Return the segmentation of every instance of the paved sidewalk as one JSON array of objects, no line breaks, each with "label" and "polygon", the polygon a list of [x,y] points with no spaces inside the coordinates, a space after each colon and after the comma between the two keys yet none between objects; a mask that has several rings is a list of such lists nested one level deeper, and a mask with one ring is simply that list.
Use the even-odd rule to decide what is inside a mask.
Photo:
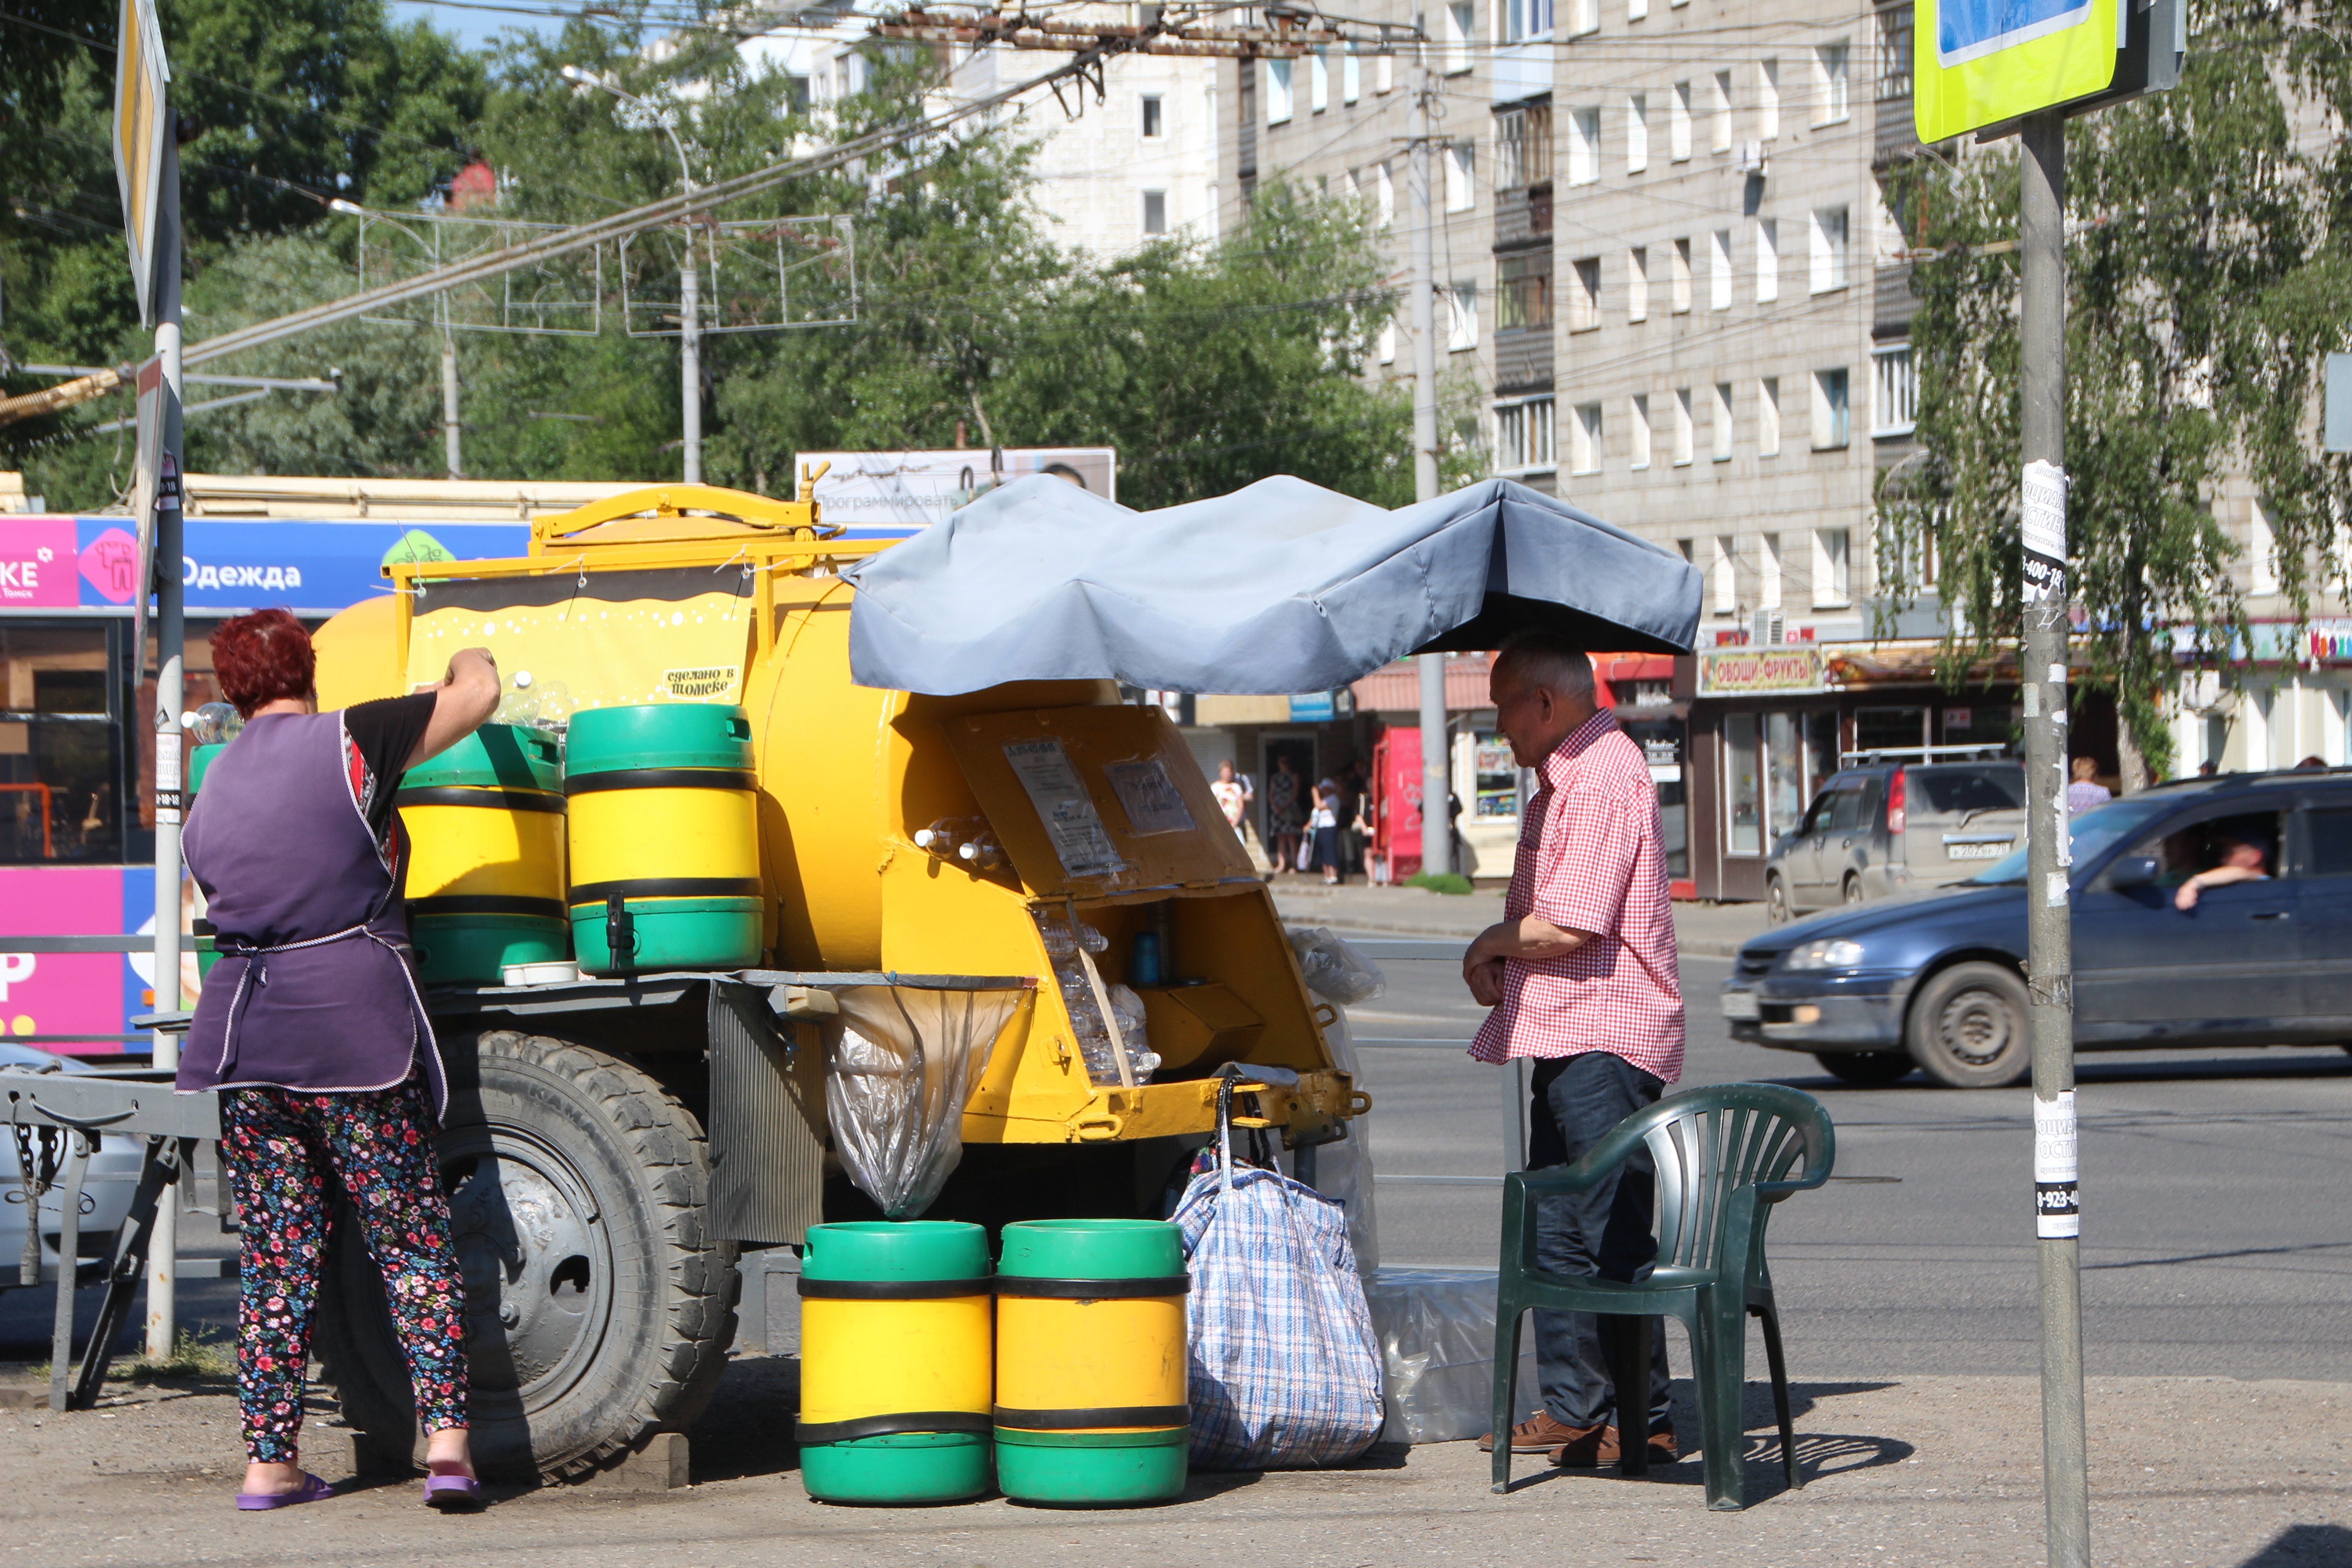
[{"label": "paved sidewalk", "polygon": [[[26,1564],[297,1565],[438,1563],[690,1567],[914,1563],[940,1568],[1220,1568],[1254,1562],[1307,1568],[1658,1563],[1822,1568],[2030,1568],[2043,1562],[2037,1384],[2029,1377],[1800,1383],[1796,1390],[1803,1490],[1783,1489],[1761,1387],[1750,1384],[1747,1510],[1706,1511],[1695,1458],[1636,1482],[1519,1459],[1510,1496],[1487,1490],[1486,1458],[1465,1443],[1384,1451],[1341,1471],[1197,1476],[1181,1501],[1149,1510],[1084,1513],[986,1501],[919,1510],[815,1505],[802,1491],[788,1444],[793,1363],[754,1357],[736,1362],[695,1436],[694,1486],[669,1492],[628,1492],[608,1482],[499,1492],[487,1515],[442,1519],[417,1505],[415,1482],[367,1481],[332,1500],[279,1512],[240,1516],[229,1501],[240,1472],[235,1402],[224,1392],[141,1392],[78,1415],[0,1410],[0,1526],[9,1553]],[[2352,1387],[2333,1384],[2095,1378],[2089,1401],[2095,1558],[2137,1568],[2336,1568],[2352,1560]],[[305,1460],[329,1480],[347,1479],[346,1438],[314,1399]]]},{"label": "paved sidewalk", "polygon": [[[1309,879],[1285,877],[1274,882],[1276,900],[1283,919],[1289,923],[1327,925],[1341,931],[1467,940],[1502,917],[1502,891],[1483,889],[1467,895],[1446,895],[1410,887],[1375,887],[1355,882],[1329,888]],[[1680,952],[1696,956],[1728,957],[1767,927],[1760,903],[1715,904],[1684,900],[1674,905]]]}]

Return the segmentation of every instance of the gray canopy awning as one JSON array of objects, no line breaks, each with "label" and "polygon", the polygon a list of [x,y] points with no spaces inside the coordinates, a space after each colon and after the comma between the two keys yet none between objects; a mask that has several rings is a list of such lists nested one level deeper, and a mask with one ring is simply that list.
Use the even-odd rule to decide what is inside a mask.
[{"label": "gray canopy awning", "polygon": [[1150,512],[1134,512],[1052,476],[1032,476],[989,493],[935,527],[845,570],[856,588],[849,641],[853,678],[861,685],[949,695],[1017,680],[1108,678],[1150,689],[1235,694],[1285,694],[1337,689],[1408,653],[1491,648],[1521,629],[1554,630],[1592,651],[1689,653],[1701,611],[1702,574],[1688,563],[1560,501],[1507,480],[1490,480],[1391,512],[1286,476],[1265,479],[1234,494]]}]

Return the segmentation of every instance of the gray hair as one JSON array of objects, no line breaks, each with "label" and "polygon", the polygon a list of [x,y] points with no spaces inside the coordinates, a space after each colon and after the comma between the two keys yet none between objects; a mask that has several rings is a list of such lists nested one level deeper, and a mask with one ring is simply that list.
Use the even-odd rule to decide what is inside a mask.
[{"label": "gray hair", "polygon": [[1531,631],[1516,634],[1506,642],[1495,659],[1496,668],[1507,667],[1532,686],[1551,690],[1561,697],[1589,702],[1595,699],[1593,668],[1589,656],[1572,642],[1553,633]]}]

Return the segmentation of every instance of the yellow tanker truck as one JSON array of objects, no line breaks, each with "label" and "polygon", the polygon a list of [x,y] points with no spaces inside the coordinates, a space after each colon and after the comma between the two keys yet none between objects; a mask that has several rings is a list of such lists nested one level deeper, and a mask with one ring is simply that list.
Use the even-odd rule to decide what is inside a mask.
[{"label": "yellow tanker truck", "polygon": [[[653,487],[538,521],[523,559],[394,564],[392,594],[336,616],[318,632],[320,700],[332,709],[435,680],[457,647],[488,646],[512,688],[501,716],[554,732],[583,710],[666,702],[737,705],[751,723],[761,957],[744,967],[440,987],[428,993],[456,1092],[442,1149],[467,1281],[478,1452],[504,1471],[577,1475],[695,1419],[735,1332],[738,1247],[794,1244],[821,1218],[872,1215],[879,1205],[845,1178],[843,1141],[961,1142],[962,1156],[927,1213],[978,1220],[1151,1214],[1214,1124],[1219,1070],[1241,1063],[1238,1106],[1295,1149],[1331,1142],[1369,1105],[1326,1043],[1333,1011],[1309,995],[1273,904],[1178,732],[1160,709],[1121,704],[1108,680],[1006,685],[949,699],[855,685],[847,660],[852,590],[840,570],[890,542],[828,537],[805,483],[792,502],[688,484]],[[397,1447],[412,1426],[405,1373],[379,1312],[322,1311],[320,1342],[355,1425]],[[856,1075],[826,1083],[845,1039],[887,1049],[881,1072],[927,1076],[874,1115],[911,1125],[835,1127],[827,1108],[866,1118]],[[475,884],[495,890],[546,864],[525,816],[508,863],[474,866]],[[410,894],[446,860],[419,806]],[[332,1276],[348,1306],[365,1304],[373,1275],[354,1254]],[[635,855],[687,851],[648,816]],[[961,1089],[942,1140],[937,1099]],[[1146,936],[1157,973],[1129,973]]]}]

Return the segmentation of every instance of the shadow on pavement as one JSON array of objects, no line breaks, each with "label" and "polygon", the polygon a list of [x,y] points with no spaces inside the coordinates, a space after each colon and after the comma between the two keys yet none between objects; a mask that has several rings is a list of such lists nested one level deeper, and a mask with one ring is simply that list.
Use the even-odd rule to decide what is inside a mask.
[{"label": "shadow on pavement", "polygon": [[2352,1531],[2336,1524],[2299,1524],[2288,1527],[2254,1555],[2245,1559],[2241,1568],[2336,1568],[2352,1561]]},{"label": "shadow on pavement", "polygon": [[799,1404],[800,1363],[792,1356],[739,1356],[730,1359],[709,1406],[689,1432],[691,1476],[696,1484],[795,1471],[799,1459],[793,1429]]}]

